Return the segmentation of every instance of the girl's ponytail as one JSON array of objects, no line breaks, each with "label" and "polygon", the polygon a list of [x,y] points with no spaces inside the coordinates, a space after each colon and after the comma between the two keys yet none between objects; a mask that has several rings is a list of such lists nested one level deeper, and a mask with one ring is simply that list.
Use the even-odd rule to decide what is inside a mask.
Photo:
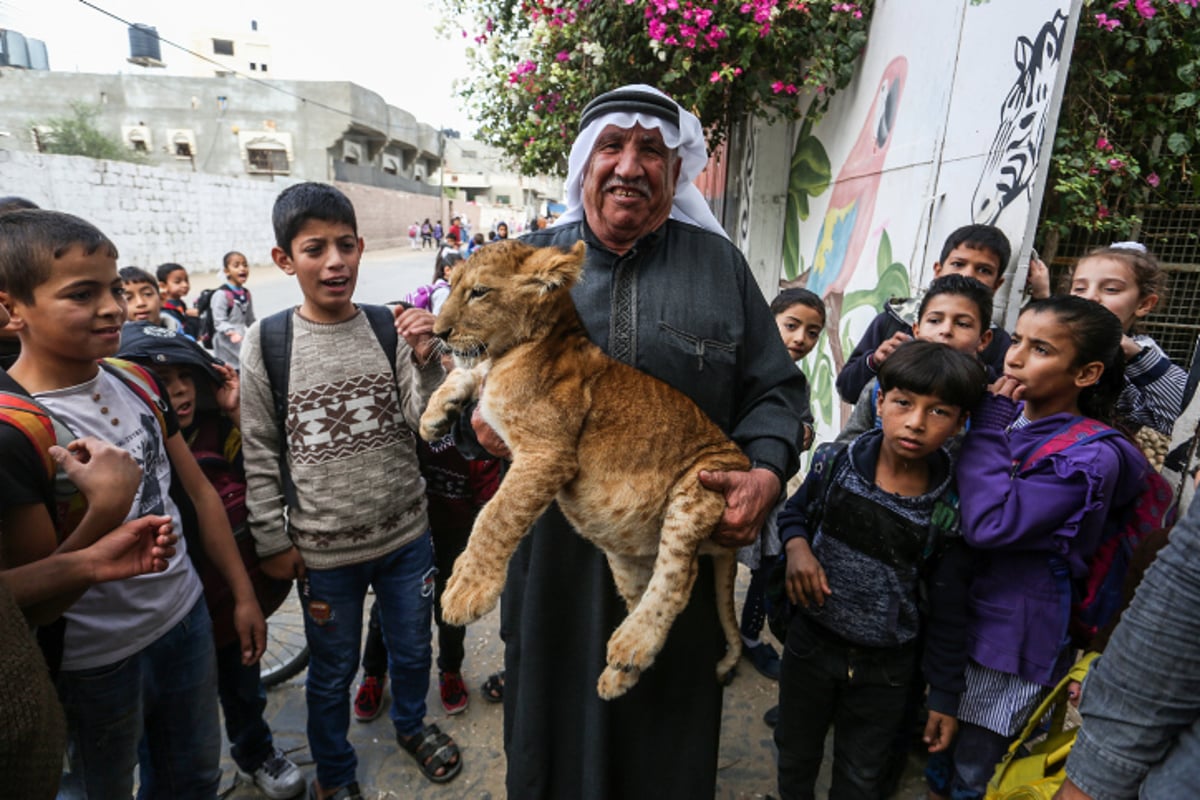
[{"label": "girl's ponytail", "polygon": [[1116,417],[1115,408],[1117,400],[1124,387],[1124,360],[1121,348],[1123,333],[1119,319],[1102,305],[1077,296],[1055,295],[1048,298],[1029,303],[1022,313],[1033,312],[1051,312],[1068,329],[1076,351],[1075,367],[1098,360],[1103,366],[1103,372],[1098,382],[1084,389],[1079,396],[1078,402],[1081,412],[1087,416],[1121,429],[1125,427]]}]

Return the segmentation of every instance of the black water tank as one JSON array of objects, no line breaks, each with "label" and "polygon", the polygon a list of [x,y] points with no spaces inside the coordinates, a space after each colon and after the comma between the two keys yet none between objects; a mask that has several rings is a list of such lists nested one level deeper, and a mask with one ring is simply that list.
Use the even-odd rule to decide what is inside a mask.
[{"label": "black water tank", "polygon": [[30,65],[29,55],[25,37],[21,33],[11,30],[2,30],[0,34],[3,39],[3,51],[0,55],[0,66],[20,67],[28,69]]},{"label": "black water tank", "polygon": [[139,23],[135,23],[128,28],[130,47],[130,61],[135,59],[161,62],[161,48],[159,38],[155,27]]}]

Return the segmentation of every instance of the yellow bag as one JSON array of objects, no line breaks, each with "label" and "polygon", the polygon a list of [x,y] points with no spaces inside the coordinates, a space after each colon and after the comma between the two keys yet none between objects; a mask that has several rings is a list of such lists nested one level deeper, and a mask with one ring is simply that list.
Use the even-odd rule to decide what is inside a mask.
[{"label": "yellow bag", "polygon": [[[1099,653],[1088,653],[1074,665],[1068,673],[1032,714],[1029,721],[998,766],[987,788],[984,800],[1050,800],[1065,780],[1065,764],[1079,729],[1063,730],[1068,704],[1068,687],[1071,681],[1082,681]],[[1041,722],[1052,709],[1053,713],[1048,733],[1045,738],[1027,749],[1027,755],[1018,755],[1019,751],[1037,732]]]}]

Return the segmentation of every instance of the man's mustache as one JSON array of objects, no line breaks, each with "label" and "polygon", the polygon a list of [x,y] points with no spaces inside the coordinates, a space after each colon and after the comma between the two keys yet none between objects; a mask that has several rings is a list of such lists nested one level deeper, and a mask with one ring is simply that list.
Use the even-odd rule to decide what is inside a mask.
[{"label": "man's mustache", "polygon": [[648,197],[651,193],[649,183],[645,178],[631,181],[622,179],[618,177],[613,177],[606,181],[602,188],[605,192],[615,188],[621,188],[642,193]]}]

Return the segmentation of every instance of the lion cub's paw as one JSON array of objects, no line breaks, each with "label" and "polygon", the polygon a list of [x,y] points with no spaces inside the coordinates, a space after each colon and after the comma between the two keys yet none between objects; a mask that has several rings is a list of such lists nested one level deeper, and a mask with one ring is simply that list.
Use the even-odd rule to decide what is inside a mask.
[{"label": "lion cub's paw", "polygon": [[608,642],[606,659],[609,666],[623,671],[630,670],[639,671],[648,668],[661,648],[662,642],[656,640],[654,629],[640,623],[636,616],[630,616],[625,619],[612,635]]},{"label": "lion cub's paw", "polygon": [[616,669],[610,666],[602,672],[597,684],[597,691],[602,700],[610,700],[620,697],[636,684],[640,676],[640,671],[635,669],[629,670]]},{"label": "lion cub's paw", "polygon": [[449,433],[454,422],[461,414],[462,408],[460,404],[453,402],[437,403],[435,398],[429,405],[420,420],[420,435],[426,442],[435,442]]},{"label": "lion cub's paw", "polygon": [[464,626],[478,619],[495,607],[503,587],[504,583],[474,574],[469,570],[461,570],[457,563],[453,572],[447,583],[441,599],[443,621],[453,625]]}]

